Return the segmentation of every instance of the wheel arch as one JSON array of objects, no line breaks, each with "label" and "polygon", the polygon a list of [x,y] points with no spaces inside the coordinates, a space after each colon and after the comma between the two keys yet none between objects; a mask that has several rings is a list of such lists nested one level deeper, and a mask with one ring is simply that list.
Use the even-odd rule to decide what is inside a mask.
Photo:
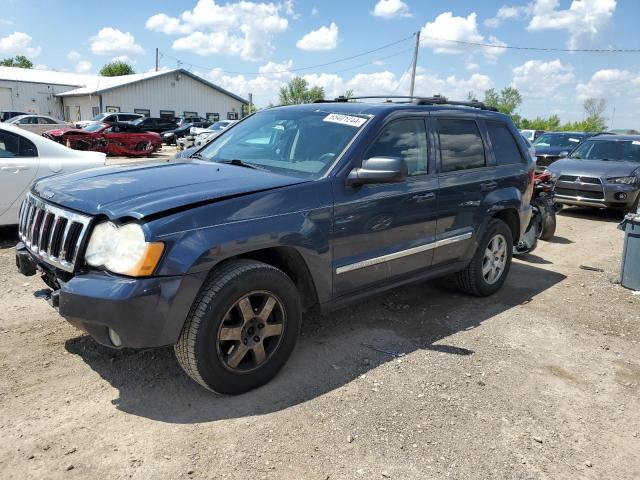
[{"label": "wheel arch", "polygon": [[301,302],[304,310],[308,310],[319,303],[316,286],[310,271],[302,255],[296,248],[287,246],[276,246],[242,253],[228,258],[217,264],[212,268],[211,273],[220,268],[220,266],[232,261],[239,259],[249,259],[259,261],[272,266],[281,270],[294,282],[300,294]]},{"label": "wheel arch", "polygon": [[505,207],[493,213],[492,217],[504,221],[508,225],[511,232],[514,244],[517,244],[520,238],[521,227],[520,224],[520,217],[516,208],[509,207]]}]

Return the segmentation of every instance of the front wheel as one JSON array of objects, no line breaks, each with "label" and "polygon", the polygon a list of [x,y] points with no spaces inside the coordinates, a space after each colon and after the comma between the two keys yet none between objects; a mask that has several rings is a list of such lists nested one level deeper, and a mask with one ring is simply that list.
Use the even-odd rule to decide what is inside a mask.
[{"label": "front wheel", "polygon": [[175,350],[178,361],[185,372],[194,380],[209,390],[223,394],[240,394],[265,384],[277,374],[292,353],[298,337],[301,321],[301,303],[297,289],[289,277],[283,272],[267,264],[250,260],[237,260],[228,263],[215,272],[205,284],[195,301]]},{"label": "front wheel", "polygon": [[510,228],[503,220],[493,218],[489,223],[486,230],[470,263],[463,271],[457,273],[455,278],[458,288],[467,293],[477,296],[488,296],[497,292],[503,285],[510,269],[512,259],[513,237]]}]

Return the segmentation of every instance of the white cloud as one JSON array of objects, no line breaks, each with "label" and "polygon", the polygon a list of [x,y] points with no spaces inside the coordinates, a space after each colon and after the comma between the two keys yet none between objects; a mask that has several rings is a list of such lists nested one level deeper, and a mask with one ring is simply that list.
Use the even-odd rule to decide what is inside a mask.
[{"label": "white cloud", "polygon": [[290,58],[290,60],[280,63],[273,62],[271,61],[262,66],[258,68],[258,72],[262,74],[269,75],[273,78],[288,79],[293,76],[290,71],[293,66],[293,62]]},{"label": "white cloud", "polygon": [[616,0],[573,0],[567,10],[557,9],[559,0],[536,0],[531,7],[532,17],[527,28],[532,31],[538,31],[552,29],[569,31],[568,48],[577,48],[585,38],[595,38],[610,21],[616,8]]},{"label": "white cloud", "polygon": [[119,55],[121,56],[116,56],[111,59],[111,62],[124,62],[133,65],[137,63],[137,62],[126,55]]},{"label": "white cloud", "polygon": [[52,70],[45,64],[35,64],[33,68],[36,70]]},{"label": "white cloud", "polygon": [[185,34],[190,32],[191,30],[190,26],[182,23],[179,18],[171,17],[164,13],[160,13],[150,17],[146,22],[145,26],[148,30],[165,33],[169,35],[178,34]]},{"label": "white cloud", "polygon": [[516,20],[529,19],[528,31],[558,30],[565,30],[570,34],[567,44],[568,48],[577,48],[584,43],[585,39],[595,39],[609,23],[617,6],[617,0],[572,0],[567,9],[559,8],[559,0],[534,0],[523,6],[512,6],[506,5],[501,7],[494,18],[487,19],[484,24],[491,27],[498,27],[502,20]]},{"label": "white cloud", "polygon": [[337,48],[339,28],[333,21],[329,27],[323,26],[304,35],[296,44],[297,48],[308,51],[331,50]]},{"label": "white cloud", "polygon": [[372,15],[386,19],[390,19],[398,17],[412,17],[413,15],[409,10],[409,8],[407,4],[401,0],[379,0],[376,4],[373,11],[371,13]]},{"label": "white cloud", "polygon": [[473,62],[469,62],[465,64],[465,69],[468,71],[473,72],[471,71],[476,71],[480,68],[479,64]]},{"label": "white cloud", "polygon": [[172,17],[164,13],[159,13],[149,18],[146,23],[146,29],[172,35],[182,35],[173,42],[172,49],[188,51],[201,55],[210,55],[219,54],[240,56],[243,60],[261,60],[266,58],[274,51],[273,36],[288,30],[288,20],[285,15],[298,18],[293,9],[293,3],[288,1],[283,4],[244,1],[230,2],[223,5],[216,3],[216,0],[199,0],[193,9],[184,11],[179,17]]},{"label": "white cloud", "polygon": [[84,74],[87,73],[91,72],[93,66],[91,62],[86,60],[82,60],[78,61],[75,67],[75,72]]},{"label": "white cloud", "polygon": [[5,37],[0,37],[0,53],[13,55],[18,54],[33,58],[38,56],[41,51],[41,47],[32,47],[32,37],[25,33],[21,32],[15,32]]},{"label": "white cloud", "polygon": [[319,10],[314,6],[311,11],[311,15],[313,16],[317,16],[319,14]]},{"label": "white cloud", "polygon": [[97,55],[139,54],[144,54],[143,48],[135,42],[135,38],[130,32],[123,32],[117,29],[110,27],[105,27],[100,30],[97,35],[90,38],[90,47],[92,52]]},{"label": "white cloud", "polygon": [[431,96],[436,94],[440,94],[451,99],[466,100],[468,92],[472,92],[477,98],[483,98],[484,91],[494,87],[494,83],[490,77],[484,74],[474,73],[468,78],[458,78],[454,74],[443,78],[435,74],[427,74],[423,69],[419,69],[416,76],[415,89],[416,95]]},{"label": "white cloud", "polygon": [[[507,45],[494,36],[489,37],[488,41],[479,32],[477,26],[477,15],[475,12],[471,13],[466,17],[461,17],[453,16],[452,12],[445,12],[437,16],[433,22],[427,22],[421,31],[421,44],[431,47],[436,53],[449,54],[459,54],[480,48],[482,52],[488,60],[495,61],[496,57],[504,52],[505,48],[497,48],[501,46]],[[497,47],[480,47],[466,46],[443,40],[451,40],[460,42],[483,43],[489,43]]]},{"label": "white cloud", "polygon": [[569,64],[564,64],[558,59],[547,62],[536,60],[530,60],[519,66],[513,68],[513,78],[512,83],[514,87],[518,88],[525,97],[542,98],[550,100],[552,95],[560,88],[575,81],[575,76],[573,72],[573,66]]},{"label": "white cloud", "polygon": [[603,69],[595,72],[587,83],[579,83],[576,87],[576,91],[579,100],[583,101],[587,98],[593,97],[609,99],[621,98],[628,102],[640,103],[640,71],[636,72],[632,72],[628,70],[612,69]]},{"label": "white cloud", "polygon": [[78,52],[74,50],[70,50],[67,55],[67,59],[71,62],[76,62],[81,59],[81,54]]}]

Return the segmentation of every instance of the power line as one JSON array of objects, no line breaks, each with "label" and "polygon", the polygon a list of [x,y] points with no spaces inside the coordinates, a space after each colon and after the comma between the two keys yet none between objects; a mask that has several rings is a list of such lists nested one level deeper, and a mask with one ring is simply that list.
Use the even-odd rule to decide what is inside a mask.
[{"label": "power line", "polygon": [[[409,40],[413,38],[413,35],[401,39],[379,47],[354,55],[342,58],[328,62],[309,66],[266,72],[250,72],[234,71],[220,70],[221,73],[236,75],[268,75],[290,73],[324,67],[358,58],[390,47]],[[210,70],[214,67],[203,66],[187,62],[183,62],[193,67],[206,70]],[[179,59],[163,52],[162,56],[178,61],[181,61]]]},{"label": "power line", "polygon": [[581,52],[598,53],[640,53],[640,49],[574,49],[543,47],[531,47],[484,43],[480,42],[473,42],[425,36],[423,34],[422,38],[437,41],[470,46],[508,49],[519,50],[540,51],[563,52],[568,52],[577,53]]}]

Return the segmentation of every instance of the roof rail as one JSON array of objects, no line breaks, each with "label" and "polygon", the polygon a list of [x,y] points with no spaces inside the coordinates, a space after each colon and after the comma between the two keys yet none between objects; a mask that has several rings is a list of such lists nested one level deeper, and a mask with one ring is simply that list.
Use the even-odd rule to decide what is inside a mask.
[{"label": "roof rail", "polygon": [[[409,96],[393,95],[389,96],[379,95],[371,95],[367,96],[361,96],[349,97],[341,96],[337,97],[332,100],[328,100],[322,99],[314,101],[314,103],[343,103],[351,101],[370,99],[385,99],[385,103],[412,103],[418,105],[445,105],[462,106],[497,112],[496,108],[487,105],[482,102],[476,100],[466,101],[460,101],[450,100],[443,96],[437,95],[430,97]],[[393,102],[393,100],[404,100],[400,102]]]}]

